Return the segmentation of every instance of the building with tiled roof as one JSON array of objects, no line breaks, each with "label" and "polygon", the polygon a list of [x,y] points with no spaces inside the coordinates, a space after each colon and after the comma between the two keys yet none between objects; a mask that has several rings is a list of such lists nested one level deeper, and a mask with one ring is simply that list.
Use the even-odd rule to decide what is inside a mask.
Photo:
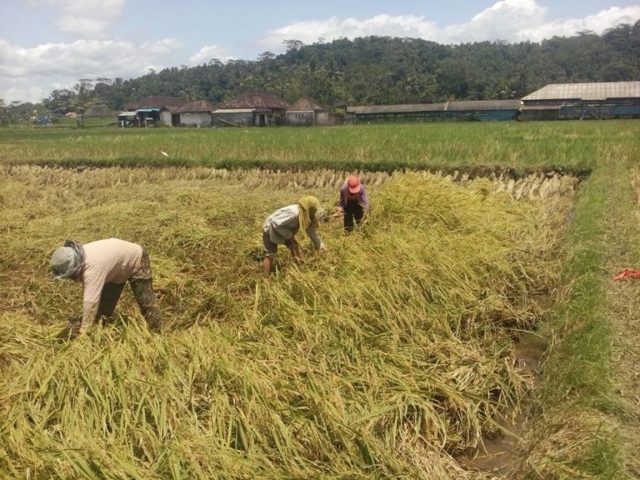
[{"label": "building with tiled roof", "polygon": [[217,109],[217,105],[211,102],[204,100],[190,101],[175,111],[180,117],[180,126],[210,126],[212,119],[212,112]]},{"label": "building with tiled roof", "polygon": [[228,101],[223,103],[221,107],[213,112],[212,116],[214,125],[221,126],[264,126],[285,124],[285,120],[286,110],[289,106],[286,101],[272,94],[265,92],[249,91],[243,93]]},{"label": "building with tiled roof", "polygon": [[139,117],[156,116],[163,125],[168,126],[178,126],[180,123],[180,116],[176,111],[188,102],[183,98],[168,96],[149,96],[140,99],[127,105],[127,110],[140,112]]},{"label": "building with tiled roof", "polygon": [[309,126],[314,125],[327,125],[331,123],[331,118],[326,109],[313,100],[308,98],[301,98],[287,109],[286,116],[288,125],[305,125]]}]

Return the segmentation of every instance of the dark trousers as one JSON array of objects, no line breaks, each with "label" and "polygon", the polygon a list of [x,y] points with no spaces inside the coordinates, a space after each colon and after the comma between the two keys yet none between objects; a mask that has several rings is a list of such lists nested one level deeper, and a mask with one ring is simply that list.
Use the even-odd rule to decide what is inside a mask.
[{"label": "dark trousers", "polygon": [[[132,278],[128,280],[133,291],[134,295],[144,317],[152,331],[158,331],[161,329],[162,319],[152,287],[151,279],[142,279]],[[106,283],[103,288],[98,309],[98,318],[104,316],[108,318],[112,316],[115,310],[118,301],[125,284]]]},{"label": "dark trousers", "polygon": [[360,224],[364,216],[364,210],[362,206],[356,201],[352,201],[347,203],[344,209],[344,229],[347,231],[352,231],[354,228],[354,219],[356,224]]}]

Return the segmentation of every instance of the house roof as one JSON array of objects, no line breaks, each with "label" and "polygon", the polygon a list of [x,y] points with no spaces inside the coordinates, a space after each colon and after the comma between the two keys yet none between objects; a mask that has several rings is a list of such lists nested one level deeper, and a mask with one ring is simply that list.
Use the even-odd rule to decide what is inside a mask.
[{"label": "house roof", "polygon": [[303,97],[297,101],[286,110],[290,111],[326,111],[326,109],[311,99]]},{"label": "house roof", "polygon": [[522,101],[541,100],[566,100],[570,99],[589,100],[602,100],[618,98],[640,98],[640,81],[631,81],[627,82],[613,82],[558,84],[550,84],[524,97]]},{"label": "house roof", "polygon": [[406,113],[434,112],[455,111],[468,111],[509,110],[519,110],[521,107],[521,102],[518,98],[511,100],[491,100],[463,101],[428,104],[412,104],[347,107],[347,113],[362,114],[383,114]]},{"label": "house roof", "polygon": [[210,112],[215,111],[217,107],[214,103],[204,100],[198,100],[189,102],[178,108],[174,113],[189,113]]},{"label": "house roof", "polygon": [[554,110],[558,110],[562,109],[560,104],[547,104],[545,105],[524,105],[522,109],[522,111],[541,111]]},{"label": "house roof", "polygon": [[245,109],[235,108],[233,109],[218,109],[213,112],[215,114],[237,113],[252,113],[258,111],[258,109],[251,109],[249,108]]},{"label": "house roof", "polygon": [[522,101],[518,98],[514,99],[508,100],[466,100],[458,102],[450,102],[445,105],[445,110],[450,111],[483,110],[519,110],[522,105]]},{"label": "house roof", "polygon": [[223,104],[220,108],[227,109],[267,108],[272,109],[285,109],[289,106],[287,102],[270,93],[254,91],[250,91],[248,92],[244,92],[233,99]]},{"label": "house roof", "polygon": [[168,110],[173,111],[187,103],[187,99],[169,96],[149,96],[138,100],[126,106],[128,110],[136,110],[142,108],[156,108],[160,109],[165,108]]},{"label": "house roof", "polygon": [[517,110],[521,108],[521,99],[508,99],[506,100],[487,100],[465,101],[458,101],[448,102],[446,105],[445,110],[450,111],[467,111],[474,110],[472,111],[483,110]]},{"label": "house roof", "polygon": [[411,104],[389,105],[354,106],[348,107],[346,108],[347,113],[361,114],[408,113],[415,113],[429,111],[439,111],[443,110],[445,104],[441,103],[437,104]]}]

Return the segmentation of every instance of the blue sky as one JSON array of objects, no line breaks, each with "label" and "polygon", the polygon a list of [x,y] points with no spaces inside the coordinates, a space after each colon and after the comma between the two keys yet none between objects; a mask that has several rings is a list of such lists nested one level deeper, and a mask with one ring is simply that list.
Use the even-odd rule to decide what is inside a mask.
[{"label": "blue sky", "polygon": [[145,74],[149,68],[160,69],[173,66],[202,64],[213,58],[253,60],[264,51],[281,53],[284,39],[297,39],[307,43],[344,37],[351,38],[367,35],[415,37],[447,44],[487,40],[538,41],[555,35],[568,36],[582,30],[592,30],[599,33],[620,23],[634,23],[640,19],[640,2],[625,0],[449,0],[445,1],[407,0],[384,1],[378,0],[271,1],[139,0],[0,0],[0,97],[7,103],[14,101],[39,101],[56,88],[70,88],[81,78],[114,77],[130,78]]}]

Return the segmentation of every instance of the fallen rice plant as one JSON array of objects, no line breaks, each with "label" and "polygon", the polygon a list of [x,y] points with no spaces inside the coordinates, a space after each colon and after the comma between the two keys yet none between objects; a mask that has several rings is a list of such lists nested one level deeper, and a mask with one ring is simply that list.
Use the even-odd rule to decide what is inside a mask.
[{"label": "fallen rice plant", "polygon": [[[516,415],[532,379],[517,367],[513,351],[514,329],[533,328],[546,311],[540,299],[549,295],[557,281],[557,248],[576,182],[564,177],[466,179],[421,173],[364,173],[372,201],[372,212],[357,232],[346,237],[337,223],[323,225],[321,233],[329,249],[325,255],[307,252],[307,263],[298,269],[282,251],[279,274],[269,280],[259,277],[259,266],[247,254],[259,246],[261,221],[275,208],[295,201],[301,190],[317,195],[326,204],[334,204],[344,172],[289,173],[254,170],[242,172],[201,168],[68,170],[18,166],[0,169],[0,236],[4,247],[0,252],[0,454],[0,470],[10,478],[314,478],[319,476],[361,478],[483,478],[484,474],[463,469],[455,456],[481,447],[483,436],[497,433],[499,415]],[[49,253],[66,237],[86,241],[111,236],[138,241],[150,250],[155,282],[169,326],[161,337],[146,332],[130,295],[123,295],[117,321],[73,343],[57,338],[67,319],[80,309],[80,289],[72,284],[49,281],[45,272]]]}]

